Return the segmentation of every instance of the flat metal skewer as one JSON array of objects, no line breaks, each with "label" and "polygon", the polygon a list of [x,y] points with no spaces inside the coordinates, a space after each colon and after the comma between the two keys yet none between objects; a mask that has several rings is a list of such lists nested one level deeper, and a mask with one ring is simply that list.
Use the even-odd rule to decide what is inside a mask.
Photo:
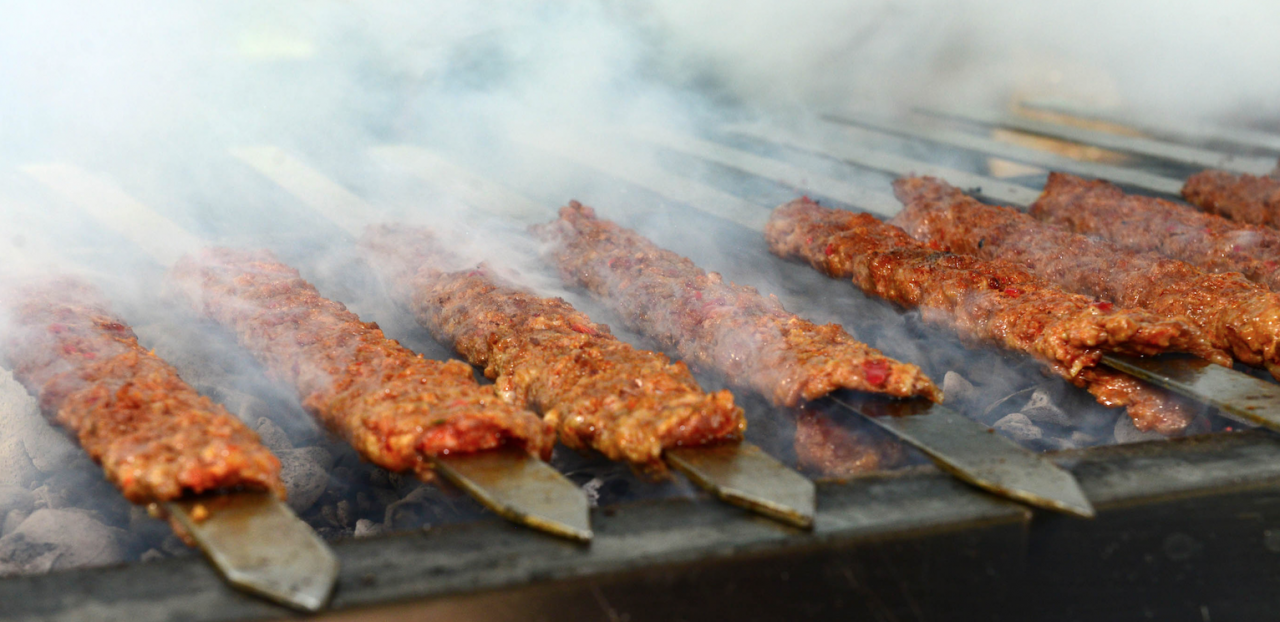
[{"label": "flat metal skewer", "polygon": [[[752,444],[743,442],[705,447],[668,449],[663,456],[669,465],[685,474],[692,481],[724,501],[802,528],[812,528],[816,492],[812,482],[779,462]],[[429,150],[407,145],[373,147],[371,154],[382,162],[419,176],[425,181],[457,193],[458,199],[483,206],[484,211],[528,224],[545,221],[556,213],[514,191],[489,181]],[[315,200],[310,197],[323,197],[325,193],[306,187],[308,180],[323,178],[323,174],[274,146],[233,149],[234,155],[294,194],[301,201],[336,223],[351,222],[348,229],[358,234],[361,225],[351,220],[352,201]],[[436,460],[444,474],[464,488],[479,482],[487,482],[490,493],[475,495],[497,512],[516,521],[519,511],[509,514],[503,502],[491,493],[500,490],[528,506],[546,502],[544,513],[551,513],[557,507],[532,487],[507,490],[487,458],[450,457]],[[569,538],[584,529],[589,538],[589,527],[583,526],[576,532],[566,526],[572,522],[565,518],[559,526]],[[366,205],[358,208],[362,214],[376,213],[377,209]],[[321,187],[338,184],[327,181]]]},{"label": "flat metal skewer", "polygon": [[[446,467],[446,476],[459,482],[462,488],[503,517],[543,531],[580,540],[590,540],[589,511],[585,495],[575,484],[535,457],[520,453],[483,459],[478,453],[472,461],[460,455],[437,459],[437,463]],[[24,171],[110,227],[116,228],[162,264],[168,266],[184,253],[205,246],[204,241],[128,195],[105,176],[92,174],[69,164],[26,166]],[[337,196],[319,191],[314,196],[333,202],[349,205],[354,196]],[[134,222],[142,222],[152,229],[163,232],[164,236],[148,235],[147,231],[132,229]],[[581,501],[575,505],[552,508],[548,502],[575,498]],[[513,491],[522,485],[538,493],[530,496],[517,495]],[[500,467],[505,468],[505,480],[499,476]],[[350,220],[345,226],[356,227]]]},{"label": "flat metal skewer", "polygon": [[[1034,505],[1084,516],[1092,516],[1092,508],[1081,494],[1073,476],[1044,457],[1033,453],[991,433],[990,428],[940,407],[920,413],[914,419],[898,421],[878,421],[876,416],[854,408],[855,412],[864,415],[900,439],[929,455],[938,465],[963,481],[970,482],[987,491]],[[701,202],[720,196],[731,196],[652,166],[626,159],[618,153],[590,152],[573,152],[572,147],[588,142],[563,138],[543,147],[614,176],[615,167],[628,173],[623,178],[670,199],[700,210],[707,209]],[[712,207],[713,214],[761,207],[733,197],[731,202]],[[675,454],[668,453],[668,463],[684,472],[692,464],[683,449]],[[1031,477],[1016,473],[1014,469],[999,469],[1000,460],[1027,470]],[[997,458],[993,461],[984,461],[981,456],[985,450]],[[739,224],[749,224],[757,219],[739,217]],[[778,488],[767,484],[759,489],[770,492]],[[749,508],[765,512],[764,506],[757,504]],[[763,228],[763,223],[752,227],[758,232]],[[702,475],[690,474],[696,483]],[[729,488],[741,485],[729,480]],[[714,472],[704,467],[702,473]]]},{"label": "flat metal skewer", "polygon": [[[922,140],[984,154],[989,156],[1094,178],[1104,178],[1125,185],[1149,190],[1177,197],[1183,184],[1181,180],[1105,163],[1079,160],[1054,153],[1022,146],[967,132],[937,126],[935,120],[927,119],[922,122],[897,120],[870,114],[841,113],[830,117],[835,123],[824,124],[822,128],[836,137],[851,141],[859,141],[861,133],[849,131],[851,124],[883,133]],[[767,141],[774,140],[775,132],[762,128],[742,128],[735,131],[751,134]]]},{"label": "flat metal skewer", "polygon": [[867,394],[847,398],[834,397],[835,401],[923,451],[940,467],[963,481],[998,495],[1013,498],[1031,505],[1087,518],[1095,517],[1095,511],[1072,474],[1040,455],[1031,452],[997,434],[993,430],[942,405],[922,400],[891,400]]},{"label": "flat metal skewer", "polygon": [[959,119],[968,122],[991,126],[1004,127],[1028,133],[1059,138],[1074,142],[1143,155],[1199,167],[1221,169],[1241,173],[1265,175],[1275,168],[1276,162],[1272,159],[1234,155],[1146,138],[1126,136],[1021,117],[1005,113],[980,110],[947,110],[921,109],[922,113],[938,117]]},{"label": "flat metal skewer", "polygon": [[1130,128],[1145,133],[1187,142],[1208,141],[1230,143],[1249,148],[1258,148],[1280,153],[1280,135],[1254,129],[1248,130],[1192,123],[1183,121],[1159,123],[1116,111],[1082,105],[1062,100],[1046,100],[1025,100],[1018,103],[1021,108],[1049,112],[1091,121],[1097,121]]},{"label": "flat metal skewer", "polygon": [[336,582],[339,566],[337,557],[322,539],[273,494],[242,492],[185,499],[163,504],[173,518],[186,531],[226,580],[233,585],[287,606],[311,612],[318,611],[326,604]]},{"label": "flat metal skewer", "polygon": [[[1214,406],[1230,417],[1242,418],[1251,423],[1280,430],[1280,415],[1272,418],[1271,412],[1280,413],[1280,385],[1253,377],[1235,370],[1195,359],[1190,363],[1178,358],[1158,357],[1139,359],[1130,357],[1108,356],[1102,360],[1105,364],[1202,403]],[[877,169],[900,175],[911,175],[918,170],[915,162],[896,156],[892,156],[872,166]],[[699,144],[706,141],[688,140],[678,142],[668,141],[672,146],[687,146],[694,155],[710,151],[709,147]],[[965,180],[985,188],[1002,183],[979,175],[967,174]],[[795,139],[798,147],[820,151],[821,147]],[[1029,204],[1024,200],[1008,202],[1026,209]],[[726,150],[731,148],[715,144],[716,150]],[[740,169],[759,176],[760,171]],[[1260,405],[1267,400],[1275,406]],[[779,183],[788,184],[785,180],[775,180]],[[770,133],[777,140],[778,133]],[[1203,362],[1203,367],[1192,362]],[[846,197],[835,196],[841,201]]]}]

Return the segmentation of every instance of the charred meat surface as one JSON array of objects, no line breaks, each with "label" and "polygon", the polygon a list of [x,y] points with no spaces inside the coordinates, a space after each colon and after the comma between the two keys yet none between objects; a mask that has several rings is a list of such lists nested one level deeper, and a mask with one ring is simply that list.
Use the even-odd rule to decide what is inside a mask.
[{"label": "charred meat surface", "polygon": [[325,298],[294,269],[280,262],[269,252],[212,248],[180,260],[170,273],[180,292],[200,313],[230,329],[243,347],[255,355],[277,380],[295,387],[304,407],[337,434],[350,442],[365,459],[391,471],[411,470],[426,480],[434,476],[430,460],[434,456],[481,451],[511,445],[541,456],[549,456],[555,433],[535,415],[503,400],[492,387],[477,384],[470,366],[460,361],[441,362],[424,358],[385,336],[376,324],[362,322],[340,303]]},{"label": "charred meat surface", "polygon": [[1188,206],[1156,198],[1127,194],[1115,185],[1099,180],[1091,181],[1063,173],[1051,173],[1043,193],[1029,212],[1038,219],[1065,227],[1078,233],[1101,236],[1118,245],[1135,250],[1160,253],[1195,265],[1214,273],[1236,272],[1275,291],[1280,289],[1280,231],[1231,221],[1216,215],[1200,212]]},{"label": "charred meat surface", "polygon": [[1046,224],[1014,209],[983,204],[942,181],[928,177],[903,178],[894,183],[895,191],[906,207],[891,222],[935,249],[1011,261],[1067,290],[1109,301],[1122,307],[1141,308],[1167,318],[1183,318],[1199,329],[1207,341],[1191,345],[1192,353],[1226,366],[1232,364],[1228,352],[1247,364],[1264,366],[1280,375],[1280,295],[1233,273],[1211,274],[1184,262],[1152,253],[1134,251]]},{"label": "charred meat surface", "polygon": [[1182,189],[1183,198],[1203,211],[1219,215],[1243,223],[1280,228],[1280,178],[1270,176],[1238,175],[1223,171],[1207,170],[1191,176],[1185,183]]},{"label": "charred meat surface", "polygon": [[765,229],[771,250],[779,256],[801,258],[828,276],[851,279],[862,290],[908,308],[920,308],[926,321],[946,326],[968,341],[995,345],[1032,355],[1074,385],[1087,388],[1101,403],[1110,406],[1126,406],[1138,429],[1175,432],[1186,426],[1195,415],[1190,406],[1167,393],[1097,365],[1105,352],[1149,355],[1167,351],[1187,351],[1199,334],[1181,321],[1161,319],[1145,311],[1117,308],[1081,295],[1069,294],[1012,264],[934,250],[911,238],[905,231],[864,214],[824,208],[805,197],[775,209]]},{"label": "charred meat surface", "polygon": [[886,469],[901,464],[906,454],[901,443],[887,443],[865,432],[849,429],[823,413],[801,409],[797,415],[794,448],[799,466],[826,477],[843,478]]},{"label": "charred meat surface", "polygon": [[428,229],[402,225],[385,225],[367,230],[360,243],[398,298],[409,304],[419,323],[443,343],[450,344],[466,359],[482,368],[506,399],[541,412],[565,444],[574,448],[594,448],[613,460],[626,460],[641,471],[657,475],[666,471],[661,452],[667,448],[740,440],[747,421],[727,390],[706,394],[683,363],[673,363],[663,354],[634,348],[613,336],[606,325],[596,323],[561,298],[544,298],[509,284],[483,266],[469,270],[441,269],[459,261]]},{"label": "charred meat surface", "polygon": [[38,398],[42,409],[48,417],[71,432],[88,455],[103,467],[106,476],[130,501],[141,504],[171,500],[189,494],[242,488],[272,491],[283,498],[279,461],[261,444],[256,434],[229,412],[185,383],[173,367],[139,345],[133,331],[112,312],[96,288],[76,278],[59,278],[37,284],[20,286],[5,294],[5,312],[10,316],[2,347],[17,379]]},{"label": "charred meat surface", "polygon": [[610,305],[631,328],[650,336],[696,366],[721,373],[733,383],[755,389],[776,404],[791,406],[843,388],[882,393],[898,397],[923,396],[938,402],[942,392],[914,365],[901,363],[856,340],[836,324],[818,326],[786,311],[774,297],[765,298],[756,289],[725,282],[719,274],[706,272],[682,256],[660,248],[637,233],[596,217],[593,209],[573,202],[560,210],[560,219],[534,228],[535,233],[550,244],[549,255],[558,266],[564,282],[583,287]]}]

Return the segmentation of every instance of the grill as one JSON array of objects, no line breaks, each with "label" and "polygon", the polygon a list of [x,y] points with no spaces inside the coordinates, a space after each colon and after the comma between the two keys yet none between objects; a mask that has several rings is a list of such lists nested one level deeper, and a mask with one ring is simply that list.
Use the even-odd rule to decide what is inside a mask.
[{"label": "grill", "polygon": [[[309,41],[267,13],[225,14],[183,31],[184,8],[158,8],[137,26],[165,32],[123,71],[78,50],[66,66],[54,47],[29,70],[0,69],[7,81],[48,91],[0,101],[24,122],[0,129],[8,145],[0,155],[0,280],[63,271],[87,275],[151,350],[174,365],[189,384],[239,416],[282,461],[289,500],[243,491],[163,505],[199,547],[187,547],[163,521],[126,502],[82,451],[38,417],[35,400],[0,368],[0,619],[242,620],[292,617],[280,600],[333,620],[460,619],[1024,619],[1249,619],[1273,617],[1270,567],[1280,548],[1280,444],[1280,388],[1263,370],[1219,368],[1182,356],[1105,358],[1104,364],[1188,397],[1195,405],[1193,423],[1171,437],[1138,430],[1121,409],[1108,409],[1023,356],[967,345],[921,318],[770,253],[761,233],[770,209],[804,194],[830,206],[888,217],[902,208],[889,192],[892,179],[913,173],[940,177],[986,202],[1027,208],[1053,170],[1106,179],[1140,194],[1176,197],[1186,176],[1205,167],[1265,175],[1280,154],[1280,138],[1261,131],[1187,126],[1051,100],[1022,100],[1008,113],[987,108],[845,109],[829,115],[708,101],[735,89],[699,83],[692,107],[663,74],[656,96],[630,56],[660,35],[639,5],[602,17],[590,5],[537,15],[537,35],[506,25],[460,36],[444,14],[440,43],[385,40],[396,59],[379,57],[387,30],[366,41],[361,21],[387,18],[385,6],[331,14],[362,18]],[[572,197],[733,282],[754,286],[808,320],[837,323],[890,357],[918,365],[948,393],[946,404],[886,400],[845,390],[796,408],[782,408],[716,375],[697,371],[703,388],[731,388],[750,421],[744,445],[666,450],[672,478],[650,482],[619,463],[558,445],[546,464],[516,451],[430,458],[447,480],[436,485],[374,467],[316,423],[226,329],[194,316],[166,275],[177,258],[206,244],[271,249],[317,287],[416,352],[440,361],[458,356],[426,333],[380,281],[354,240],[368,224],[385,222],[431,226],[468,257],[543,295],[562,296],[632,345],[657,349],[602,303],[562,283],[528,231]],[[9,32],[15,50],[47,44],[35,19],[31,32]],[[46,70],[87,91],[55,88],[33,74]],[[321,111],[287,97],[320,89]],[[582,52],[582,41],[604,59],[557,58]],[[331,568],[338,577],[330,600],[322,592]],[[109,32],[116,14],[90,19]],[[0,314],[0,338],[18,331]],[[600,76],[620,72],[615,83],[597,89]],[[25,15],[52,19],[58,7]]]},{"label": "grill", "polygon": [[[1169,194],[1194,167],[1210,165],[1255,173],[1268,158],[1225,155],[1218,143],[1163,134],[1150,127],[1138,138],[1023,116],[925,111],[910,119],[857,116],[812,121],[816,128],[757,124],[721,127],[709,133],[583,131],[534,133],[509,147],[529,158],[508,163],[480,162],[426,145],[374,145],[343,163],[308,157],[305,147],[242,146],[208,158],[244,200],[286,205],[221,238],[253,242],[272,239],[273,220],[304,220],[317,237],[395,210],[372,190],[348,190],[343,171],[381,166],[389,184],[412,188],[416,196],[468,205],[466,217],[492,230],[551,218],[555,188],[540,187],[534,170],[557,167],[583,179],[584,201],[616,210],[619,219],[730,278],[778,293],[789,308],[811,317],[839,321],[888,354],[922,364],[935,379],[949,376],[947,391],[961,396],[957,409],[1072,471],[1099,514],[1092,521],[1036,510],[960,483],[913,450],[900,452],[876,471],[843,479],[818,479],[818,508],[813,531],[801,530],[715,502],[681,479],[650,485],[608,461],[558,450],[552,464],[595,497],[594,541],[588,546],[552,538],[496,519],[452,488],[421,487],[357,462],[350,451],[320,435],[274,385],[252,379],[254,367],[212,328],[173,330],[172,309],[128,309],[145,340],[153,327],[158,347],[204,390],[245,413],[264,413],[292,443],[329,452],[328,484],[301,516],[328,539],[342,566],[328,616],[333,619],[398,619],[430,614],[491,619],[690,619],[710,616],[905,619],[1003,618],[1029,610],[1046,619],[1234,619],[1261,616],[1277,605],[1268,594],[1273,556],[1280,550],[1280,449],[1268,432],[1253,431],[1209,408],[1195,435],[1153,441],[1024,360],[971,350],[842,284],[770,257],[757,231],[769,207],[804,193],[840,207],[888,215],[898,208],[885,191],[892,175],[935,174],[995,202],[1027,206],[1048,168],[1104,177],[1138,191]],[[165,530],[132,518],[128,563],[0,579],[0,603],[12,619],[257,619],[284,616],[284,610],[228,587],[202,558],[164,543]],[[122,171],[96,175],[65,165],[55,178],[28,166],[27,197],[63,214],[150,213],[144,189],[136,199],[122,188],[146,186]],[[311,268],[324,292],[378,318],[390,334],[431,357],[449,356],[400,311],[379,304],[382,294],[352,255],[341,249],[318,258],[299,251],[288,260]],[[794,466],[795,414],[742,394],[752,420],[747,439]],[[1080,160],[990,137],[999,128],[1097,147],[1121,154],[1110,162]],[[900,446],[836,400],[818,402],[809,410],[886,445]],[[1009,413],[1034,411],[1034,402],[1071,415],[1069,423],[1030,419],[1035,432],[1010,425]],[[72,245],[85,255],[135,253],[149,244],[122,238],[119,244]],[[1029,167],[1015,177],[994,178],[1001,160]],[[1265,150],[1234,137],[1214,137],[1253,155]],[[160,274],[142,255],[129,259],[143,276]],[[1222,388],[1213,397],[1228,408],[1240,396]],[[591,315],[610,320],[588,300],[573,300]],[[317,248],[289,238],[283,249]],[[75,227],[52,233],[75,242]],[[249,369],[232,379],[217,369]],[[1045,103],[1028,110],[1061,110]]]}]

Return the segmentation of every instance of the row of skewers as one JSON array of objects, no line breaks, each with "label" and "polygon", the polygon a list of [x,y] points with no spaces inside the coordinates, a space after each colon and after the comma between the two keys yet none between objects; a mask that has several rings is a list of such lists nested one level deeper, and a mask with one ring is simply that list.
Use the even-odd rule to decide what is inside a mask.
[{"label": "row of skewers", "polygon": [[[398,225],[369,228],[360,243],[393,292],[431,333],[496,382],[477,385],[468,365],[416,356],[321,293],[268,252],[209,249],[180,260],[170,273],[183,299],[204,316],[228,328],[280,381],[292,385],[306,409],[377,465],[431,479],[441,472],[482,498],[493,492],[484,475],[544,459],[557,438],[572,448],[593,449],[655,477],[673,465],[730,500],[804,527],[813,521],[813,485],[741,443],[747,419],[728,392],[703,392],[684,364],[626,344],[563,300],[540,297],[479,265],[467,265],[428,230]],[[1274,326],[1247,326],[1274,307],[1268,296],[1233,281],[1212,289],[1187,284],[1189,267],[1170,268],[1153,255],[1083,246],[1096,272],[1127,252],[1134,274],[1162,266],[1181,292],[1120,295],[1079,285],[1088,278],[1038,266],[1033,255],[1019,267],[995,259],[1007,229],[981,210],[993,210],[935,179],[903,179],[895,187],[907,208],[896,221],[919,240],[873,218],[824,208],[805,198],[776,209],[765,232],[775,254],[801,257],[829,275],[851,277],[864,291],[913,308],[969,339],[1027,353],[1108,405],[1127,406],[1138,428],[1175,432],[1190,421],[1179,399],[1099,364],[1107,353],[1191,352],[1216,363],[1243,362],[1275,369]],[[240,489],[282,495],[278,463],[243,424],[181,381],[171,367],[140,347],[126,324],[85,284],[67,278],[19,288],[9,309],[15,326],[4,346],[16,374],[57,422],[70,429],[128,499],[170,511],[178,531],[198,540],[213,506],[182,502],[205,492]],[[554,222],[534,228],[566,282],[591,292],[634,328],[697,367],[716,372],[785,406],[795,405],[845,389],[941,402],[941,392],[916,366],[891,360],[833,325],[818,326],[786,312],[777,301],[723,279],[572,202]],[[957,208],[996,230],[975,242],[953,223],[939,225],[978,250],[948,240],[921,223]],[[738,461],[772,482],[776,498],[724,486],[723,468]],[[583,515],[539,525],[572,537],[589,538],[585,509],[562,496],[557,500]],[[1085,243],[1046,227],[1035,244],[1074,248]],[[1212,302],[1176,307],[1195,293]],[[498,499],[488,499],[499,512],[519,513]],[[469,458],[504,455],[496,464]]]}]

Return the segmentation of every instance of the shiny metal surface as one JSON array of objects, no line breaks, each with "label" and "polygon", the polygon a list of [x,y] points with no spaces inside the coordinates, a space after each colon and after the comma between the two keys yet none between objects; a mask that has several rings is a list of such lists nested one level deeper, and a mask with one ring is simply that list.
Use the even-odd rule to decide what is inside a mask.
[{"label": "shiny metal surface", "polygon": [[1196,358],[1186,357],[1167,357],[1143,358],[1113,355],[1103,357],[1104,364],[1172,391],[1218,408],[1222,415],[1253,425],[1257,425],[1280,431],[1280,384],[1262,379]]},{"label": "shiny metal surface", "polygon": [[802,528],[812,528],[816,504],[814,483],[782,464],[755,445],[744,443],[705,447],[668,449],[664,454],[667,462],[690,478],[695,483],[711,492],[724,501]]},{"label": "shiny metal surface", "polygon": [[965,417],[944,406],[921,400],[900,401],[868,396],[852,396],[835,400],[926,453],[940,468],[973,485],[993,493],[1037,506],[1091,519],[1096,513],[1072,474],[1056,465],[1044,456],[1033,453],[1000,436],[983,424]]},{"label": "shiny metal surface", "polygon": [[494,512],[512,521],[559,536],[586,542],[592,539],[589,503],[583,491],[546,463],[517,449],[503,449],[453,456],[438,456],[432,460],[443,475]]},{"label": "shiny metal surface", "polygon": [[305,611],[318,611],[326,605],[337,579],[339,566],[338,559],[325,542],[273,494],[248,492],[180,500],[168,503],[165,507],[230,584],[285,605]]},{"label": "shiny metal surface", "polygon": [[1006,113],[974,110],[939,110],[929,109],[920,111],[935,116],[960,119],[970,122],[1013,129],[1029,133],[1054,137],[1113,150],[1134,153],[1200,167],[1215,168],[1264,176],[1276,166],[1272,159],[1234,155],[1147,138],[1127,136],[1025,118]]}]

